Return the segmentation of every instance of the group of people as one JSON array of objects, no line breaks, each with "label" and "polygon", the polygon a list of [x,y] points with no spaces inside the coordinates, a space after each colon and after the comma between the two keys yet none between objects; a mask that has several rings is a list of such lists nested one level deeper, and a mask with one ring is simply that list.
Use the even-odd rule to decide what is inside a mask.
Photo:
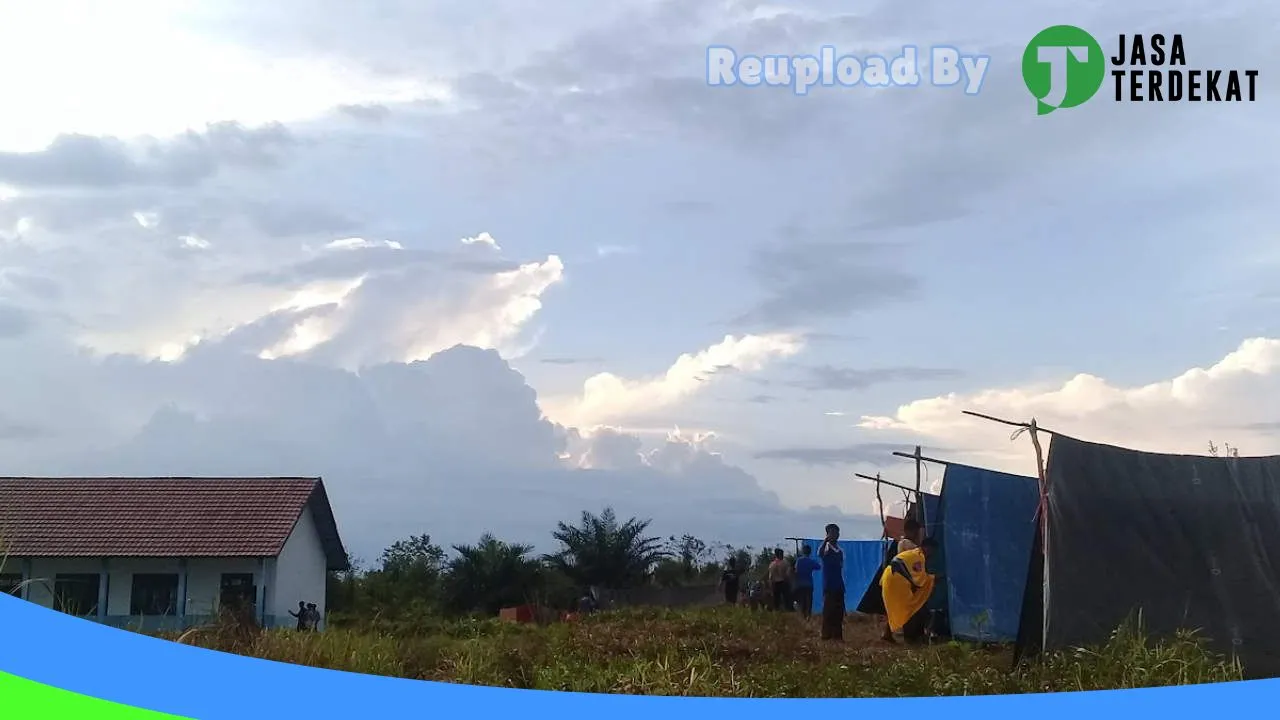
[{"label": "group of people", "polygon": [[[822,603],[821,639],[839,641],[843,639],[843,625],[846,608],[846,590],[843,572],[844,552],[839,545],[840,528],[833,523],[825,526],[825,536],[817,551],[818,558],[814,560],[811,546],[804,545],[794,563],[788,563],[782,549],[776,549],[766,571],[771,610],[791,610],[794,604],[806,620],[812,613],[814,594],[814,573],[821,569]],[[927,603],[934,587],[935,577],[926,571],[927,562],[938,546],[934,538],[924,538],[919,523],[913,519],[906,519],[902,536],[896,539],[891,556],[878,579],[885,610],[886,626],[882,637],[886,642],[912,641],[923,635],[928,625]],[[730,558],[719,583],[726,603],[736,605],[739,601],[742,577],[735,558]]]},{"label": "group of people", "polygon": [[289,611],[289,615],[296,618],[296,630],[301,631],[313,631],[317,630],[321,617],[321,615],[315,603],[307,603],[299,600],[297,612]]}]

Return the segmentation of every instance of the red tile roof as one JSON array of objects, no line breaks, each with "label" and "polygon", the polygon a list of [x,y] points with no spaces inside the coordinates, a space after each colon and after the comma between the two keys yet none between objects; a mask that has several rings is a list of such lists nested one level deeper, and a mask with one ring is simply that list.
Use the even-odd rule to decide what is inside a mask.
[{"label": "red tile roof", "polygon": [[0,478],[0,554],[23,557],[273,557],[279,554],[305,508],[310,508],[332,570],[346,569],[346,557],[322,482],[317,478]]}]

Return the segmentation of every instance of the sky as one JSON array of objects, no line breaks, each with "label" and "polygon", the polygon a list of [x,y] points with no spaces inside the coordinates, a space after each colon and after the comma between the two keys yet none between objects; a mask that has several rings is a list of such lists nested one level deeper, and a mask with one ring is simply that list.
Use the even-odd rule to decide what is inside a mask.
[{"label": "sky", "polygon": [[[1029,439],[961,412],[972,410],[1092,440],[1154,451],[1204,454],[1212,440],[1253,456],[1280,452],[1280,246],[1275,242],[1274,33],[1280,10],[1242,2],[1030,3],[871,3],[648,0],[523,2],[278,0],[0,1],[0,312],[0,462],[11,475],[322,475],[348,547],[363,560],[410,533],[461,544],[488,532],[548,549],[554,523],[611,506],[621,515],[653,519],[652,531],[760,547],[840,522],[848,538],[875,534],[875,494],[856,472],[912,485],[915,466],[891,453],[919,445],[932,457],[1030,475],[1037,468]],[[1022,51],[1038,30],[1064,21],[1088,29],[1109,53],[1118,33],[1182,33],[1190,66],[1261,70],[1254,104],[1112,103],[1105,88],[1088,104],[1040,117],[1020,75]],[[825,87],[800,98],[784,88],[708,87],[705,76],[709,44],[753,54],[812,54],[825,44],[854,55],[944,44],[993,58],[982,89]]]}]

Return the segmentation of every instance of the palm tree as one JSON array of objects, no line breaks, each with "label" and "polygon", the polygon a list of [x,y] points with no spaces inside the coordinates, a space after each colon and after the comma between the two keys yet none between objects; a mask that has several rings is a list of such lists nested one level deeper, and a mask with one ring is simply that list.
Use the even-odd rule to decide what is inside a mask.
[{"label": "palm tree", "polygon": [[449,561],[445,590],[445,606],[454,612],[479,611],[492,615],[503,608],[525,603],[539,588],[542,580],[542,569],[537,560],[528,556],[533,546],[502,541],[487,533],[474,545],[454,545],[456,557]]},{"label": "palm tree", "polygon": [[561,521],[552,535],[562,546],[561,550],[547,558],[550,563],[581,586],[597,586],[609,589],[623,589],[643,584],[657,563],[666,557],[660,538],[645,535],[651,521],[632,518],[620,523],[612,508],[607,508],[598,516],[584,511],[577,527]]}]

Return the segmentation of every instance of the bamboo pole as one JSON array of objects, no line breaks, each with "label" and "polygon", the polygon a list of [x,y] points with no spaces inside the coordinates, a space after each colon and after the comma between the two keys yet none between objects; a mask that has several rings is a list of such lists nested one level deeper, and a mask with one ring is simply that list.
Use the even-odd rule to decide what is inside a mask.
[{"label": "bamboo pole", "polygon": [[916,492],[912,488],[889,481],[881,479],[877,476],[870,476],[859,473],[854,473],[855,477],[871,481],[879,485],[886,485],[905,491],[903,492],[912,493]]},{"label": "bamboo pole", "polygon": [[[918,459],[923,462],[946,466],[953,464],[952,462],[921,455]],[[906,453],[895,451],[891,454],[895,456],[910,459],[917,459],[917,455],[913,453]]]}]

